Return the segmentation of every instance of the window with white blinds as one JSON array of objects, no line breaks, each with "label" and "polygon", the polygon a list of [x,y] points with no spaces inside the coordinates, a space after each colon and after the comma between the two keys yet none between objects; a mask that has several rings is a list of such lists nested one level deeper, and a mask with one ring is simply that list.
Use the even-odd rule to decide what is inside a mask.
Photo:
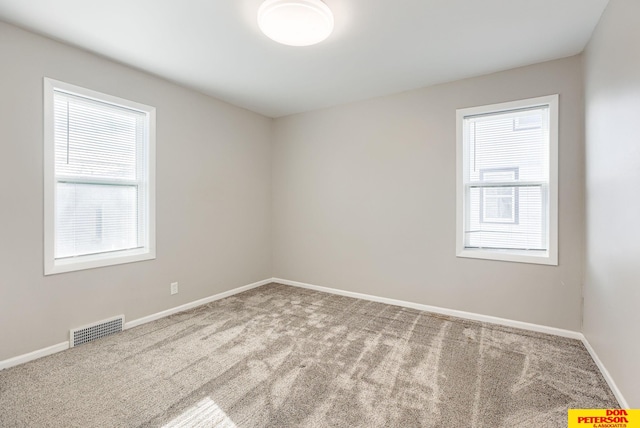
[{"label": "window with white blinds", "polygon": [[45,78],[45,174],[46,178],[45,201],[45,273],[49,274],[150,259],[155,257],[154,217],[154,181],[153,166],[155,114],[154,108]]},{"label": "window with white blinds", "polygon": [[458,256],[557,265],[557,115],[558,95],[493,105],[457,110],[458,126]]}]

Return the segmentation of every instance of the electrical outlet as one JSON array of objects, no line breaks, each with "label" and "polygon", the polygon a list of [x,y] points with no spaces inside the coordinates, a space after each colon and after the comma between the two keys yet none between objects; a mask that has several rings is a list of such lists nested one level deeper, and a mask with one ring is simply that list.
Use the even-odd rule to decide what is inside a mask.
[{"label": "electrical outlet", "polygon": [[175,282],[171,283],[171,295],[177,294],[178,292],[178,282]]}]

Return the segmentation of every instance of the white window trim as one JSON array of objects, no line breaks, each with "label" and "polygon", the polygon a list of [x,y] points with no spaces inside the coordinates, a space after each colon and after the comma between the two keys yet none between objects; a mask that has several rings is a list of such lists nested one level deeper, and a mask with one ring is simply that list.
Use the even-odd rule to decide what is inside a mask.
[{"label": "white window trim", "polygon": [[[156,259],[155,222],[155,155],[156,125],[155,108],[128,100],[73,85],[45,77],[44,82],[44,274],[48,275],[147,260]],[[55,208],[56,194],[54,128],[54,89],[104,102],[111,103],[140,111],[146,113],[148,122],[148,182],[146,220],[148,231],[145,244],[142,248],[56,260],[55,255]]]},{"label": "white window trim", "polygon": [[[460,109],[456,110],[456,133],[457,139],[456,152],[457,156],[456,167],[457,196],[456,247],[456,253],[458,257],[538,264],[558,266],[558,136],[559,96],[556,94],[547,96],[483,106]],[[549,105],[549,130],[550,134],[549,147],[549,202],[547,208],[549,212],[548,233],[548,251],[538,251],[479,249],[473,249],[465,248],[464,225],[465,201],[465,194],[463,173],[464,161],[463,119],[468,116],[512,110],[538,106]]]}]

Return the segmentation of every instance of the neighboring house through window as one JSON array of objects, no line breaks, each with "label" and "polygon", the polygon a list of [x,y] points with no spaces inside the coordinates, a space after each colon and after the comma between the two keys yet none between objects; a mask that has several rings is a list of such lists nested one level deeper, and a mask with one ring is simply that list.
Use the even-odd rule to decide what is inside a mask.
[{"label": "neighboring house through window", "polygon": [[50,79],[45,78],[45,274],[50,274],[150,259],[155,258],[155,172],[155,108]]},{"label": "neighboring house through window", "polygon": [[458,142],[458,215],[457,256],[545,264],[557,264],[557,137],[558,95],[519,101],[457,110]]},{"label": "neighboring house through window", "polygon": [[[480,188],[480,223],[510,223],[514,224],[518,223],[519,209],[519,189],[515,187],[502,186],[504,187],[494,187]],[[490,168],[480,170],[480,181],[485,183],[498,182],[516,182],[518,178],[518,167],[514,168]]]}]

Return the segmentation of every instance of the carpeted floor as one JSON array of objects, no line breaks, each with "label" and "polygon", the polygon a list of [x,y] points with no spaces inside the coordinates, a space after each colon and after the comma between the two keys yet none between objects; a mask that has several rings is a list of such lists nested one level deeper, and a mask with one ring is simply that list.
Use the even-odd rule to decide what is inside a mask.
[{"label": "carpeted floor", "polygon": [[586,350],[579,341],[442,316],[415,310],[275,284],[271,284],[0,372],[0,427],[12,427],[476,427],[566,427],[567,408],[610,408],[619,406]]}]

